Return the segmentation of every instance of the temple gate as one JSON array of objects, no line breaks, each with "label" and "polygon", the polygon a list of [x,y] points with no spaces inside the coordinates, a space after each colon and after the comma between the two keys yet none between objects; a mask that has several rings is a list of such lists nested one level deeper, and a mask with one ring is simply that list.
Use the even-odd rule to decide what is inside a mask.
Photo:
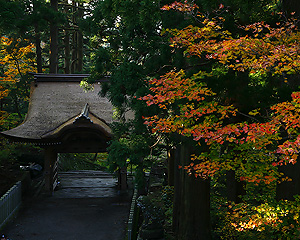
[{"label": "temple gate", "polygon": [[[45,148],[45,164],[44,168],[45,180],[45,187],[47,192],[52,193],[57,185],[57,153],[93,153],[106,152],[109,140],[112,138],[112,132],[109,126],[113,118],[113,107],[107,98],[101,97],[98,94],[101,89],[100,81],[108,81],[105,79],[100,80],[93,85],[93,90],[86,92],[80,86],[80,81],[90,75],[78,74],[34,74],[34,82],[31,87],[31,94],[27,116],[22,124],[15,128],[1,133],[5,137],[16,142],[23,142],[32,143]],[[121,181],[119,185],[121,189],[125,189],[127,185],[126,178],[127,173],[122,171],[123,176],[118,177]]]}]

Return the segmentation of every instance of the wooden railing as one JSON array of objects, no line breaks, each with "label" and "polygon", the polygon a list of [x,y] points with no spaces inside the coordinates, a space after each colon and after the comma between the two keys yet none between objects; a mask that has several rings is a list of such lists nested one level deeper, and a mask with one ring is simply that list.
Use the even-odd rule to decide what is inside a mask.
[{"label": "wooden railing", "polygon": [[132,199],[130,211],[128,223],[128,229],[127,233],[128,237],[128,240],[134,240],[136,239],[136,235],[137,231],[135,224],[136,226],[136,206],[137,192],[137,186],[135,186],[134,193]]},{"label": "wooden railing", "polygon": [[21,181],[19,181],[9,190],[0,199],[0,230],[2,229],[7,222],[14,214],[19,208],[21,204],[22,200],[22,196]]},{"label": "wooden railing", "polygon": [[53,168],[52,177],[52,192],[54,191],[58,184],[58,161],[59,160],[55,161]]}]

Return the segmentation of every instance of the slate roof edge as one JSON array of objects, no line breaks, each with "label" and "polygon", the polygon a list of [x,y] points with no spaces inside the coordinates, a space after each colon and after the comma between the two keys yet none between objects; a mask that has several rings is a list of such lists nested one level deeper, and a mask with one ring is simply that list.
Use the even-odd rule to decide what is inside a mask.
[{"label": "slate roof edge", "polygon": [[[53,74],[35,73],[31,73],[34,77],[35,82],[62,82],[60,81],[69,82],[79,82],[83,80],[81,79],[87,78],[92,75],[90,74]],[[109,76],[105,76],[99,79],[95,81],[97,82],[108,82],[110,77]]]},{"label": "slate roof edge", "polygon": [[10,131],[8,130],[9,131],[0,132],[0,136],[2,136],[8,139],[9,141],[17,143],[28,143],[36,145],[58,145],[62,143],[60,142],[55,139],[49,141],[49,139],[34,138],[28,138],[11,135],[6,133],[6,132]]}]

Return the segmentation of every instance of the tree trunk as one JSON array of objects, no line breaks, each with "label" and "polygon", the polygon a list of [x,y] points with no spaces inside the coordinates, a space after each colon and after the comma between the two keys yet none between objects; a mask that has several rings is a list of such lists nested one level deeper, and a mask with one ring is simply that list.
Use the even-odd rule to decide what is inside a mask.
[{"label": "tree trunk", "polygon": [[[49,72],[52,73],[56,74],[58,71],[58,27],[56,22],[54,21],[56,20],[52,20],[51,22],[50,20],[50,56],[49,60],[50,60]],[[51,0],[51,7],[52,7],[54,11],[58,11],[58,0]]]},{"label": "tree trunk", "polygon": [[237,181],[235,175],[235,171],[231,170],[226,172],[226,184],[227,196],[227,200],[230,201],[237,203],[240,203],[242,200],[240,196],[243,195],[245,195],[245,190],[242,182],[241,181]]},{"label": "tree trunk", "polygon": [[147,193],[147,185],[146,178],[145,174],[144,169],[143,159],[142,158],[139,164],[138,164],[136,169],[135,172],[135,177],[137,185],[138,195],[146,195]]},{"label": "tree trunk", "polygon": [[2,98],[0,100],[0,111],[3,111],[4,107],[4,102]]},{"label": "tree trunk", "polygon": [[124,167],[120,167],[118,170],[118,186],[119,190],[126,190],[128,189],[127,180],[127,168],[125,165]]},{"label": "tree trunk", "polygon": [[[64,39],[64,54],[65,52],[64,61],[64,72],[65,74],[69,74],[70,72],[70,33],[69,29],[70,27],[68,21],[66,25],[65,26],[64,34],[65,32]],[[68,11],[69,7],[67,6],[68,2],[69,1],[65,0],[66,5],[65,10],[65,14],[68,14]]]},{"label": "tree trunk", "polygon": [[71,69],[71,73],[75,73],[76,71],[77,54],[77,31],[75,30],[72,35],[72,54]]},{"label": "tree trunk", "polygon": [[286,176],[292,179],[292,181],[286,181],[277,184],[276,195],[276,199],[279,200],[283,199],[288,200],[294,200],[294,195],[300,195],[300,173],[299,175],[300,169],[300,164],[298,161],[295,165],[291,164],[286,165],[282,166],[279,167],[279,170],[284,173],[284,177]]},{"label": "tree trunk", "polygon": [[38,73],[42,73],[43,72],[42,69],[42,53],[40,44],[41,44],[40,34],[38,29],[38,25],[36,23],[35,28],[35,37],[36,53],[37,70]]},{"label": "tree trunk", "polygon": [[[81,72],[83,68],[83,35],[81,30],[79,29],[78,28],[77,39],[77,57],[76,72]],[[83,18],[83,5],[82,3],[78,3],[79,5],[78,12],[77,16],[79,20],[82,18]]]},{"label": "tree trunk", "polygon": [[19,115],[17,116],[21,119],[19,120],[22,120],[22,117],[19,107],[18,97],[15,95],[13,97],[14,107],[15,105],[15,112]]},{"label": "tree trunk", "polygon": [[[72,50],[71,73],[75,73],[76,72],[77,56],[77,34],[78,32],[75,28],[72,34]],[[72,17],[73,25],[76,29],[77,26],[77,21],[76,17],[77,11],[76,9],[77,5],[75,1],[72,2],[73,8],[73,15]]]},{"label": "tree trunk", "polygon": [[180,219],[181,201],[182,190],[183,186],[183,182],[181,181],[181,177],[182,173],[181,172],[178,168],[181,163],[180,162],[180,153],[181,149],[180,146],[176,148],[174,154],[174,193],[173,212],[173,223],[172,221],[173,226],[172,226],[174,234],[175,233],[177,233]]},{"label": "tree trunk", "polygon": [[[38,73],[42,73],[42,58],[41,43],[39,27],[37,21],[34,25],[35,33],[35,37],[36,53],[37,71]],[[35,12],[36,10],[36,1],[33,1],[33,8]]]},{"label": "tree trunk", "polygon": [[[209,180],[204,180],[200,178],[195,178],[194,176],[190,176],[183,170],[177,167],[175,173],[175,186],[174,199],[173,222],[173,229],[178,240],[211,240],[210,210],[210,184]],[[182,144],[176,149],[175,158],[175,165],[186,165],[190,163],[190,156],[193,152],[191,147],[186,144]]]},{"label": "tree trunk", "polygon": [[174,176],[175,172],[174,155],[175,153],[174,149],[170,149],[168,152],[168,160],[167,158],[168,164],[168,185],[170,186],[174,186]]},{"label": "tree trunk", "polygon": [[64,48],[65,57],[64,60],[64,70],[65,74],[69,74],[70,72],[70,35],[69,30],[65,30],[64,45],[65,45]]}]

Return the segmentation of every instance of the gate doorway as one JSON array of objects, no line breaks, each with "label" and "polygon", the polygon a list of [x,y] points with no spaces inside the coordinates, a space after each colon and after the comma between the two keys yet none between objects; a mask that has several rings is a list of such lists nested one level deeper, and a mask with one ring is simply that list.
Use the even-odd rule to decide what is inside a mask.
[{"label": "gate doorway", "polygon": [[91,154],[93,153],[62,153],[58,155],[58,185],[54,190],[53,197],[58,198],[95,198],[112,197],[118,195],[117,180],[115,175],[107,171],[107,153]]}]

